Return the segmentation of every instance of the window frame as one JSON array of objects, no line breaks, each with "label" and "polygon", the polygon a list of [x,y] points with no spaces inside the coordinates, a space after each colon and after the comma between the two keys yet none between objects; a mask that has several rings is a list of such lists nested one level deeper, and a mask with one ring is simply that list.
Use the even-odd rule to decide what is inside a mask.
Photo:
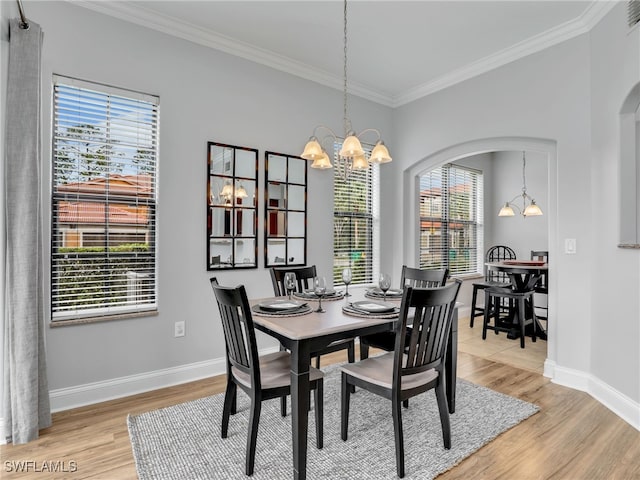
[{"label": "window frame", "polygon": [[[157,314],[158,300],[157,218],[158,214],[159,97],[90,81],[54,74],[52,84],[52,99],[50,205],[50,273],[49,296],[50,326],[59,326]],[[144,233],[146,242],[126,242],[109,245],[110,235],[139,235]],[[88,247],[82,245],[84,233],[104,236],[105,245]],[[74,148],[83,142],[90,143],[100,152],[74,153]],[[94,269],[79,282],[77,267],[84,262],[83,269]],[[74,229],[76,245],[66,244],[67,235]],[[102,159],[103,165],[90,167],[92,158]],[[75,107],[69,102],[74,95],[77,99]],[[68,133],[71,128],[79,129],[75,134]],[[65,279],[70,288],[61,287]],[[112,218],[112,213],[120,215],[120,219]],[[92,207],[93,213],[81,212]]]}]

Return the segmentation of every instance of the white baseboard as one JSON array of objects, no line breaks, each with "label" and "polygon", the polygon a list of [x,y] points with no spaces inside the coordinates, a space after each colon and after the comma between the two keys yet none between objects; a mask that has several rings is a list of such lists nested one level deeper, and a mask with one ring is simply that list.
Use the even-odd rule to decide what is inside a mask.
[{"label": "white baseboard", "polygon": [[3,417],[0,417],[0,445],[4,445],[8,443],[6,438],[5,437],[4,433],[5,431],[5,422]]},{"label": "white baseboard", "polygon": [[[93,404],[137,394],[194,381],[226,373],[226,361],[225,357],[218,358],[170,368],[76,386],[72,387],[57,389],[50,391],[51,412],[56,412]],[[271,347],[260,351],[260,355],[277,351],[279,347]]]},{"label": "white baseboard", "polygon": [[544,375],[551,378],[554,383],[582,391],[586,392],[599,402],[640,432],[640,403],[636,402],[627,396],[608,385],[595,376],[576,370],[557,366],[554,361],[553,362],[545,362],[545,370]]}]

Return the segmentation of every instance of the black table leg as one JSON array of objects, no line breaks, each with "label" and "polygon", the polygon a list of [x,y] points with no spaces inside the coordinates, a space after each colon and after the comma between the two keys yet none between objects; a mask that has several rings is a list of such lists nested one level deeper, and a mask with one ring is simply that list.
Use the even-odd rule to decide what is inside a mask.
[{"label": "black table leg", "polygon": [[294,480],[306,480],[307,443],[309,400],[309,395],[310,391],[309,378],[310,352],[309,345],[303,341],[297,341],[292,345],[291,368],[292,438],[293,452]]}]

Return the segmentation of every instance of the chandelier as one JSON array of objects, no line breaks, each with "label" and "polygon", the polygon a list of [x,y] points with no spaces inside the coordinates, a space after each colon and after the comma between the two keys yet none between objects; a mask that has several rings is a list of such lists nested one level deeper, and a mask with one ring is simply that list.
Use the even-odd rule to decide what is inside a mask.
[{"label": "chandelier", "polygon": [[[497,216],[514,216],[515,214],[513,208],[514,206],[524,217],[531,216],[539,216],[544,214],[531,196],[527,194],[525,171],[526,163],[525,153],[523,150],[523,161],[522,174],[523,182],[522,193],[513,198],[511,201],[505,203]],[[522,209],[513,203],[520,197],[522,198]]]},{"label": "chandelier", "polygon": [[[344,179],[348,180],[350,172],[354,170],[366,170],[370,164],[388,163],[392,160],[378,130],[371,128],[364,130],[358,134],[352,129],[347,110],[347,0],[344,0],[344,52],[343,75],[343,117],[345,137],[338,154],[337,167]],[[312,161],[311,168],[326,169],[333,167],[330,157],[322,144],[328,139],[332,140],[332,144],[339,143],[338,137],[330,128],[319,124],[314,130],[305,147],[303,152],[300,156],[304,159]],[[367,153],[362,147],[360,140],[366,133],[374,132],[377,136],[374,147],[367,158]],[[323,131],[327,134],[320,141],[317,137],[319,131]]]}]

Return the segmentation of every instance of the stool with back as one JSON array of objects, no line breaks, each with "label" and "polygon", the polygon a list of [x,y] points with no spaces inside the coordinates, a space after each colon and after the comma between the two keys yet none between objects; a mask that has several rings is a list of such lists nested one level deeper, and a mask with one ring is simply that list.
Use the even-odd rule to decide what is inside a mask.
[{"label": "stool with back", "polygon": [[[510,280],[506,273],[493,271],[484,266],[485,277],[483,281],[473,283],[473,289],[470,316],[470,328],[474,327],[474,318],[480,316],[484,316],[485,306],[477,306],[477,295],[479,290],[485,290],[491,287],[504,287],[510,285]],[[497,245],[488,249],[485,256],[485,262],[497,262],[505,260],[512,260],[516,259],[516,255],[513,249],[507,246],[501,245]],[[489,306],[493,309],[493,304]]]}]

